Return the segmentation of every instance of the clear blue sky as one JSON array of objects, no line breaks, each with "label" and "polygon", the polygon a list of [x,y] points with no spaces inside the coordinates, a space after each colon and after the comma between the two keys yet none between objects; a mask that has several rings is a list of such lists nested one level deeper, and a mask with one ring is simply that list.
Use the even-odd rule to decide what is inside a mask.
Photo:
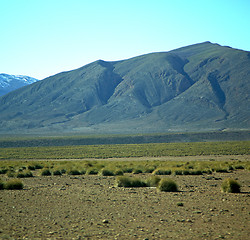
[{"label": "clear blue sky", "polygon": [[201,42],[208,41],[250,51],[250,0],[244,0],[0,0],[0,73],[28,75],[40,79],[65,71],[72,70],[99,59],[108,61],[125,59],[152,52],[166,51]]}]

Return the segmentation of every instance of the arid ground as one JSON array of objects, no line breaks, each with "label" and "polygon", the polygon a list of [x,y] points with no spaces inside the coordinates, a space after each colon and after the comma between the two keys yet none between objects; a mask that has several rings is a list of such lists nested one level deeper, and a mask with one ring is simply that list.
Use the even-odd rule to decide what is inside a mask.
[{"label": "arid ground", "polygon": [[[226,239],[245,240],[249,239],[250,233],[250,175],[248,170],[238,170],[230,173],[217,173],[194,176],[169,176],[179,185],[179,192],[159,192],[154,188],[125,188],[115,187],[115,177],[108,177],[92,175],[71,176],[67,175],[59,176],[38,176],[22,179],[24,186],[24,190],[0,190],[0,239],[145,239]],[[236,179],[241,185],[241,193],[223,193],[220,188],[222,180],[229,177]],[[141,178],[147,178],[150,174],[136,174]]]}]

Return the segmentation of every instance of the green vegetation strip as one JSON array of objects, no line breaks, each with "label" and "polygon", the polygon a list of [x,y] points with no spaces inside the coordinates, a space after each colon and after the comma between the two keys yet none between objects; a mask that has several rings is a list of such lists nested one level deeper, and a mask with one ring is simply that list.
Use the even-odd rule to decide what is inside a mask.
[{"label": "green vegetation strip", "polygon": [[[113,176],[122,175],[126,173],[137,175],[140,173],[150,173],[154,176],[159,177],[159,175],[193,175],[210,174],[213,172],[220,172],[227,173],[240,170],[250,170],[250,161],[242,161],[229,159],[225,161],[217,161],[212,159],[206,161],[202,160],[188,161],[172,161],[150,160],[129,161],[115,160],[88,160],[70,161],[36,160],[29,161],[25,160],[4,160],[0,161],[0,175],[4,176],[22,178],[32,177],[38,175],[44,176],[68,174],[69,175],[94,175],[98,174],[102,176]],[[154,181],[158,178],[154,178],[149,181]]]},{"label": "green vegetation strip", "polygon": [[105,145],[69,146],[47,147],[32,147],[10,148],[4,148],[0,149],[0,159],[73,159],[96,158],[104,159],[107,158],[118,158],[141,157],[149,157],[172,156],[218,155],[246,155],[250,153],[250,141],[234,141],[230,142],[222,142],[178,143],[133,144]]}]

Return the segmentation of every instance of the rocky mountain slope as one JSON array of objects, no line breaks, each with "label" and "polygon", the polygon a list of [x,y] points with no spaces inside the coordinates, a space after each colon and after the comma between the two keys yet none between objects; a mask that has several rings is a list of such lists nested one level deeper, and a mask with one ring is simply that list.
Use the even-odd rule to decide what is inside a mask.
[{"label": "rocky mountain slope", "polygon": [[249,129],[250,109],[249,95],[250,65],[250,52],[230,48],[208,42],[204,42],[167,52],[153,53],[121,61],[109,62],[99,60],[75,70],[58,74],[21,89],[16,90],[0,98],[0,132],[7,132],[30,131],[43,132],[47,131],[54,132],[117,133],[160,132],[183,131],[201,131],[225,129]]},{"label": "rocky mountain slope", "polygon": [[39,80],[36,79],[31,77],[20,75],[16,75],[0,74],[0,96],[4,95],[8,93],[21,87],[26,86],[35,82]]}]

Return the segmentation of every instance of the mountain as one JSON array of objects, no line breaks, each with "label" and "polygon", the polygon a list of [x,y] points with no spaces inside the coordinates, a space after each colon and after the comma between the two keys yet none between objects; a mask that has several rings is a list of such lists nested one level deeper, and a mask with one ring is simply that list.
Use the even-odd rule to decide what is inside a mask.
[{"label": "mountain", "polygon": [[232,129],[250,129],[249,95],[250,65],[250,52],[235,49],[208,42],[204,42],[167,52],[151,53],[126,60],[110,62],[99,60],[72,71],[63,72],[10,93],[0,98],[0,132],[10,133],[27,132],[37,133],[41,132],[60,133],[64,132],[89,133],[139,133],[162,132],[201,131]]},{"label": "mountain", "polygon": [[4,95],[8,93],[21,87],[26,86],[35,82],[39,80],[36,79],[31,77],[20,75],[16,75],[0,74],[0,96]]}]

